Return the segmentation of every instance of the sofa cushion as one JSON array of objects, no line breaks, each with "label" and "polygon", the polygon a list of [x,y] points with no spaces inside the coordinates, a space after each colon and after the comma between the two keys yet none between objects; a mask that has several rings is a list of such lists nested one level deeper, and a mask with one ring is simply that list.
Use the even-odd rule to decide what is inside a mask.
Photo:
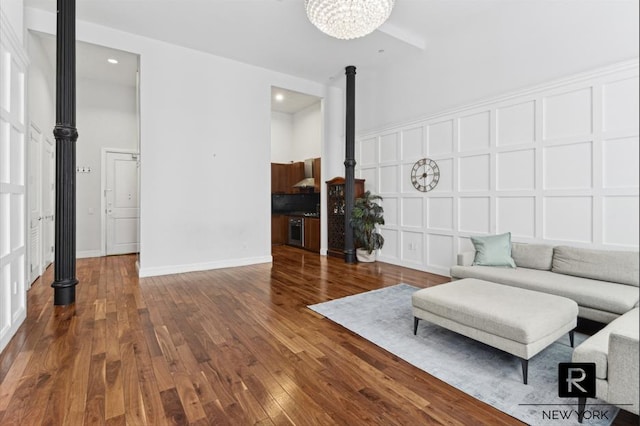
[{"label": "sofa cushion", "polygon": [[623,314],[630,310],[637,305],[640,293],[637,287],[555,273],[548,271],[524,268],[499,268],[483,266],[453,266],[450,271],[453,278],[474,278],[567,297],[577,302],[578,305],[619,315]]},{"label": "sofa cushion", "polygon": [[553,256],[553,246],[537,244],[527,244],[512,242],[511,255],[517,267],[518,267],[551,271]]},{"label": "sofa cushion", "polygon": [[510,233],[477,237],[470,237],[476,251],[474,265],[495,266],[502,266],[515,268],[516,266],[511,256],[511,236]]},{"label": "sofa cushion", "polygon": [[608,373],[607,369],[609,349],[609,338],[611,334],[619,331],[623,332],[632,331],[637,335],[639,328],[639,310],[636,308],[613,321],[597,333],[590,337],[576,348],[573,353],[572,362],[596,362],[596,377],[603,380],[608,378]]},{"label": "sofa cushion", "polygon": [[552,271],[556,273],[630,285],[638,287],[639,283],[640,261],[638,252],[613,251],[605,250],[595,250],[564,246],[559,246],[554,248]]}]

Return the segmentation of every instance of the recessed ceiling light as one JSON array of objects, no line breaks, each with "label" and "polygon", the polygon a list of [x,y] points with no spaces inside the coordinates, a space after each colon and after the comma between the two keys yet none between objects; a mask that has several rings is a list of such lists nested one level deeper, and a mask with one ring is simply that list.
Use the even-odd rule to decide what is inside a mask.
[{"label": "recessed ceiling light", "polygon": [[106,60],[108,61],[108,62],[112,64],[118,64],[118,60],[111,58],[110,58]]},{"label": "recessed ceiling light", "polygon": [[284,99],[284,95],[280,93],[277,93],[275,96],[275,100],[279,102],[282,102]]}]

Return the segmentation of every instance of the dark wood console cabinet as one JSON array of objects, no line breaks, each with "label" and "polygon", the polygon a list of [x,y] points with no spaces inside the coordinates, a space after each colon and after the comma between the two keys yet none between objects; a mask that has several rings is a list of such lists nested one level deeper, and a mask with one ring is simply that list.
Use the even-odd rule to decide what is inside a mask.
[{"label": "dark wood console cabinet", "polygon": [[[344,195],[345,179],[342,177],[337,177],[326,182],[327,186],[327,216],[328,238],[328,255],[337,257],[344,258],[345,213],[345,199]],[[364,179],[355,179],[354,194],[356,199],[364,194]]]}]

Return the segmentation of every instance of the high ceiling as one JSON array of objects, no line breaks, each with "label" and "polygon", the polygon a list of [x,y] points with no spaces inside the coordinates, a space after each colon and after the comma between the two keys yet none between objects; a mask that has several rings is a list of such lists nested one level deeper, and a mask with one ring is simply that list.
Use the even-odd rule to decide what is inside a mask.
[{"label": "high ceiling", "polygon": [[[77,77],[107,82],[134,87],[136,84],[136,73],[138,69],[138,56],[131,53],[83,42],[76,42],[76,69]],[[33,34],[42,47],[50,64],[55,70],[56,58],[56,42],[55,37],[51,35],[34,32]],[[108,62],[109,58],[118,61],[115,65]]]},{"label": "high ceiling", "polygon": [[[568,49],[582,49],[583,57],[590,54],[588,41],[574,47],[571,42],[581,30],[586,38],[598,37],[602,28],[588,26],[593,16],[603,16],[606,30],[628,34],[635,27],[636,35],[629,39],[627,51],[637,50],[638,0],[397,0],[389,20],[379,29],[364,38],[347,41],[334,39],[320,32],[307,19],[303,0],[77,0],[77,19],[205,52],[325,84],[342,84],[345,66],[356,65],[358,74],[372,76],[399,75],[395,73],[384,74],[385,68],[430,63],[436,68],[457,56],[475,57],[463,49],[482,49],[483,55],[475,55],[476,60],[502,62],[511,60],[510,53],[517,52],[520,59],[534,63],[552,63]],[[103,76],[86,78],[131,79],[132,74],[125,66],[105,67],[104,59],[78,49],[78,73],[82,76],[84,71],[101,70]],[[56,2],[52,0],[24,0],[25,6],[56,13]],[[468,68],[451,69],[461,77],[474,65],[462,63]],[[125,61],[137,69],[137,55],[132,55]],[[622,17],[630,17],[620,22],[605,21]],[[115,74],[120,70],[129,73],[121,78]],[[97,62],[95,67],[89,66],[94,58]],[[102,56],[110,52],[102,49]],[[275,108],[289,108],[283,104]]]},{"label": "high ceiling", "polygon": [[[391,16],[381,29],[363,38],[349,41],[333,39],[317,30],[307,19],[303,0],[121,0],[115,1],[77,0],[77,18],[83,20],[210,53],[327,84],[343,73],[346,65],[374,68],[415,55],[422,55],[430,42],[442,35],[465,27],[465,22],[515,0],[397,0]],[[56,3],[50,0],[25,0],[25,6],[39,8],[55,13]],[[527,0],[541,2],[550,0]]]},{"label": "high ceiling", "polygon": [[272,98],[271,107],[272,111],[275,111],[284,113],[293,114],[321,101],[318,97],[298,92],[276,87],[272,87]]}]

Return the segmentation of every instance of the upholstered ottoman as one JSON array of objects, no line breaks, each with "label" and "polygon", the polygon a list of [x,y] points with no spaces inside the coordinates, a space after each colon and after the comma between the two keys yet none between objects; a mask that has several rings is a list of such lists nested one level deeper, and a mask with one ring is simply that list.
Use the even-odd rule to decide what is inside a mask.
[{"label": "upholstered ottoman", "polygon": [[573,348],[573,330],[577,323],[578,306],[574,301],[564,297],[468,278],[415,291],[412,298],[414,321],[414,334],[416,334],[419,320],[423,319],[521,358],[522,363],[523,381],[527,385],[528,360],[555,341],[565,333],[569,333],[570,343]]}]

